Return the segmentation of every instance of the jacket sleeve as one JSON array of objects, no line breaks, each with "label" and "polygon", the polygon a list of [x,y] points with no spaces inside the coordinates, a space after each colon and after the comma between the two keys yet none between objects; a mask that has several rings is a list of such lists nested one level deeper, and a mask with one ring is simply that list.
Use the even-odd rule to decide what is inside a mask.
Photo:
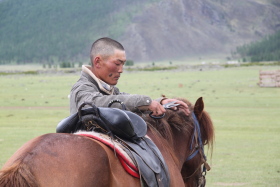
[{"label": "jacket sleeve", "polygon": [[[80,105],[84,103],[85,101],[94,103],[97,107],[107,107],[110,101],[114,100],[118,100],[122,101],[125,105],[127,109],[133,112],[137,111],[139,106],[146,106],[150,105],[151,101],[152,101],[150,97],[148,96],[143,95],[131,94],[121,92],[121,94],[117,88],[116,87],[115,94],[117,95],[107,95],[100,92],[96,86],[84,84],[76,88],[73,88],[71,92],[70,101],[70,113],[72,114],[77,112]],[[117,108],[121,108],[121,104],[116,103],[111,106]]]}]

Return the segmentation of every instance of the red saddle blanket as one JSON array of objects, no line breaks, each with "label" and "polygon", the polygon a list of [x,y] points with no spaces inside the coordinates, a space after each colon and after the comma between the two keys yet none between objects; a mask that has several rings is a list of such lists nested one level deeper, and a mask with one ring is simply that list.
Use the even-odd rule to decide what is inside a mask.
[{"label": "red saddle blanket", "polygon": [[101,142],[109,147],[116,152],[116,154],[120,162],[123,167],[128,173],[134,177],[139,178],[140,178],[138,169],[129,156],[124,150],[125,149],[123,145],[118,142],[111,139],[108,135],[92,131],[91,132],[85,131],[81,131],[74,133],[74,134],[88,137],[98,141]]}]

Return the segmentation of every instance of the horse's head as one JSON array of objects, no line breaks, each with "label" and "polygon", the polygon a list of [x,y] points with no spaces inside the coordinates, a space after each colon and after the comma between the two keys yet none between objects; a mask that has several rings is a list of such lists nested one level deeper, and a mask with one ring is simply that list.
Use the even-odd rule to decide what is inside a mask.
[{"label": "horse's head", "polygon": [[194,125],[193,136],[192,134],[192,139],[189,145],[189,150],[191,150],[190,154],[185,161],[182,168],[181,173],[185,183],[185,186],[205,186],[206,181],[205,177],[206,171],[210,170],[204,151],[204,145],[208,145],[208,149],[212,155],[214,136],[214,127],[212,121],[210,117],[206,111],[204,111],[204,102],[201,96],[196,102],[194,106],[192,106],[192,113]]},{"label": "horse's head", "polygon": [[192,114],[188,116],[180,109],[177,111],[167,110],[166,114],[164,118],[159,120],[146,117],[145,121],[146,120],[150,130],[155,137],[162,138],[161,142],[165,145],[165,148],[169,151],[173,158],[177,166],[180,170],[186,186],[203,186],[205,172],[205,166],[208,170],[208,165],[206,162],[206,157],[204,153],[204,145],[208,145],[208,148],[212,151],[213,142],[214,138],[214,129],[213,124],[209,115],[204,110],[204,104],[202,98],[199,98],[196,102],[194,106],[188,101],[184,99],[179,99],[186,103],[191,110]]}]

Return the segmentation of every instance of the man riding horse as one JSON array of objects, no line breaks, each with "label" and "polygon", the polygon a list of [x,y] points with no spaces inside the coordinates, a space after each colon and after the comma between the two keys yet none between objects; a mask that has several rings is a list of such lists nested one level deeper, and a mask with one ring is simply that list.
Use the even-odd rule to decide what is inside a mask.
[{"label": "man riding horse", "polygon": [[[152,112],[153,116],[159,116],[165,113],[166,109],[161,105],[174,101],[174,103],[180,104],[178,107],[184,110],[187,116],[190,112],[186,103],[175,99],[161,98],[153,100],[148,96],[143,95],[131,94],[120,92],[116,85],[123,71],[123,67],[126,61],[126,56],[124,48],[120,43],[110,38],[100,38],[93,43],[90,53],[91,66],[85,65],[82,66],[82,71],[80,79],[72,86],[70,98],[70,113],[73,114],[77,112],[79,107],[85,102],[89,102],[92,103],[98,107],[107,107],[111,100],[119,100],[123,102],[127,109],[133,112],[146,111],[148,110]],[[121,106],[114,103],[112,107],[120,108]]]}]

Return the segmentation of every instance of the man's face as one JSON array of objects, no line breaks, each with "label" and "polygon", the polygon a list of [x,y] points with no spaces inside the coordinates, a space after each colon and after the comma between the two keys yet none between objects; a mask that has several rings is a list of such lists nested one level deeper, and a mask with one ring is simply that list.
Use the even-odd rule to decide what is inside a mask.
[{"label": "man's face", "polygon": [[95,68],[94,74],[100,79],[110,85],[116,85],[123,71],[123,66],[126,60],[126,58],[125,51],[117,50],[115,50],[113,55],[109,56],[110,57],[104,58],[100,57],[99,61],[94,63],[94,70]]}]

